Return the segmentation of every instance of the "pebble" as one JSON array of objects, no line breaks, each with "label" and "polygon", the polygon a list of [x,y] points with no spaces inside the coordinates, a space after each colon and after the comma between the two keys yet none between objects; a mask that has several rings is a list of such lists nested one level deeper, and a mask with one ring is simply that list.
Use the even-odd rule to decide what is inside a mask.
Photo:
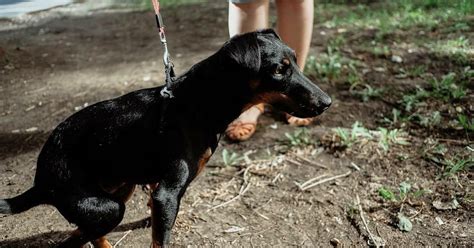
[{"label": "pebble", "polygon": [[338,246],[341,242],[336,238],[332,238],[330,241],[331,244],[335,246]]},{"label": "pebble", "polygon": [[402,63],[403,61],[403,60],[400,56],[396,55],[392,55],[391,60],[393,62],[398,63]]}]

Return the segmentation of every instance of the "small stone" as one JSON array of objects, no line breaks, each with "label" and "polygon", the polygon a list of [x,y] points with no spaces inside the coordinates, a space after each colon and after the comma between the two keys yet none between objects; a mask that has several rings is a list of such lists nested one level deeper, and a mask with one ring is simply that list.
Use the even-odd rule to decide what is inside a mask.
[{"label": "small stone", "polygon": [[464,112],[463,111],[462,107],[458,106],[456,108],[456,112],[460,113]]},{"label": "small stone", "polygon": [[398,63],[402,63],[403,61],[403,60],[400,56],[396,55],[392,55],[391,60],[393,62]]},{"label": "small stone", "polygon": [[439,217],[435,217],[436,222],[437,220],[438,225],[442,225],[445,224],[443,220]]},{"label": "small stone", "polygon": [[336,238],[332,238],[330,241],[330,243],[334,246],[338,246],[341,242]]},{"label": "small stone", "polygon": [[373,69],[377,72],[384,72],[387,70],[385,68],[381,67],[376,67]]}]

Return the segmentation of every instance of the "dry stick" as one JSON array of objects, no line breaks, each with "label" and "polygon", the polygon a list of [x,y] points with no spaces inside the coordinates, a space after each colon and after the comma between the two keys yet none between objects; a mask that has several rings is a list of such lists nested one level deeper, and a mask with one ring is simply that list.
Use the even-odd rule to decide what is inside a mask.
[{"label": "dry stick", "polygon": [[125,239],[126,236],[132,232],[132,230],[128,230],[113,246],[113,248],[116,248],[121,241]]},{"label": "dry stick", "polygon": [[250,183],[240,192],[239,193],[239,194],[231,199],[221,204],[215,206],[207,210],[207,212],[211,211],[224,206],[227,205],[241,197],[248,189],[250,185]]},{"label": "dry stick", "polygon": [[358,171],[362,170],[360,168],[360,167],[353,162],[351,162],[350,165],[355,169]]},{"label": "dry stick", "polygon": [[319,176],[318,176],[307,181],[301,184],[300,184],[296,182],[294,182],[300,189],[301,190],[303,191],[303,188],[309,184],[313,182],[326,176],[328,174],[323,174]]},{"label": "dry stick", "polygon": [[349,171],[346,173],[338,175],[328,178],[322,180],[307,186],[303,187],[302,188],[303,191],[318,185],[326,182],[334,180],[340,178],[345,177],[351,174],[353,172]]},{"label": "dry stick", "polygon": [[303,165],[302,164],[296,161],[289,158],[285,158],[285,160],[295,165],[299,166]]},{"label": "dry stick", "polygon": [[356,195],[356,204],[358,205],[360,217],[362,219],[364,226],[366,230],[369,235],[369,237],[372,241],[376,247],[382,247],[382,245],[379,245],[377,241],[371,232],[365,219],[363,214],[363,210],[361,205],[360,203],[360,199],[358,195]]},{"label": "dry stick", "polygon": [[309,163],[311,165],[322,168],[327,169],[328,169],[328,167],[315,161],[312,161],[302,156],[296,154],[292,154],[305,162]]},{"label": "dry stick", "polygon": [[[239,194],[231,199],[221,204],[215,206],[207,210],[207,212],[211,211],[220,207],[227,205],[241,197],[248,189],[250,185],[249,181],[248,183],[247,175],[250,169],[256,165],[254,164],[255,165],[251,165],[246,168],[243,173],[243,177],[244,181],[239,191]],[[244,185],[246,185],[245,187],[244,189]]]}]

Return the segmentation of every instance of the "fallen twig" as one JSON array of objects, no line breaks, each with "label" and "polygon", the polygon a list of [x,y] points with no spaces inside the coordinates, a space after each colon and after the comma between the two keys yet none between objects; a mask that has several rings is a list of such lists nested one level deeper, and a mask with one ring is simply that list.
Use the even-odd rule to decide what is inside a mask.
[{"label": "fallen twig", "polygon": [[211,211],[216,209],[227,205],[241,197],[248,189],[250,185],[250,184],[251,183],[247,184],[245,188],[239,192],[240,193],[231,199],[225,202],[215,206],[207,210],[207,212]]},{"label": "fallen twig", "polygon": [[334,180],[340,178],[345,177],[351,174],[353,172],[349,171],[346,173],[342,174],[327,178],[324,179],[314,183],[304,186],[300,188],[302,191],[307,190],[313,187],[326,182]]},{"label": "fallen twig", "polygon": [[350,163],[351,167],[352,167],[358,171],[362,170],[360,168],[360,167],[353,162]]},{"label": "fallen twig", "polygon": [[303,165],[302,164],[296,161],[289,158],[285,158],[285,160],[295,165],[299,166]]},{"label": "fallen twig", "polygon": [[302,160],[307,163],[314,166],[326,169],[328,169],[328,167],[322,164],[315,161],[312,161],[302,156],[296,154],[292,154],[295,156],[299,159]]},{"label": "fallen twig", "polygon": [[132,231],[133,230],[128,230],[113,246],[113,248],[116,248],[120,242],[124,240],[126,236],[130,234]]},{"label": "fallen twig", "polygon": [[[382,247],[386,244],[384,244],[384,240],[380,237],[376,236],[374,236],[370,230],[366,221],[363,214],[363,210],[361,205],[359,196],[357,194],[356,197],[356,204],[358,205],[359,213],[360,217],[369,236],[369,242],[368,240],[369,245],[374,245],[376,247]],[[382,241],[380,245],[378,241]],[[372,241],[372,244],[371,243],[370,241]]]},{"label": "fallen twig", "polygon": [[302,183],[302,184],[297,183],[299,182],[294,182],[300,189],[301,190],[303,191],[304,190],[303,188],[309,184],[313,182],[326,176],[326,174],[325,174],[318,176],[311,179],[307,181]]}]

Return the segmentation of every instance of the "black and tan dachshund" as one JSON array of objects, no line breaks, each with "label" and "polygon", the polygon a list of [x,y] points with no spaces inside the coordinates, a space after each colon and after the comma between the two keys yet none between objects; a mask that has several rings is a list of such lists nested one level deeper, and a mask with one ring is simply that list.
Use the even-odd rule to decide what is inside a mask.
[{"label": "black and tan dachshund", "polygon": [[283,43],[273,30],[269,29],[235,36],[223,45],[219,51],[195,65],[186,73],[175,80],[172,90],[175,97],[167,100],[167,108],[161,108],[164,100],[160,95],[161,87],[138,90],[117,98],[97,103],[74,114],[57,126],[44,145],[38,157],[34,186],[22,194],[13,198],[0,201],[0,214],[16,214],[41,204],[54,205],[68,221],[77,225],[78,229],[59,246],[64,247],[80,247],[91,241],[96,247],[111,247],[104,236],[115,228],[122,220],[125,209],[125,203],[130,197],[136,185],[154,185],[151,195],[152,223],[152,247],[162,247],[169,244],[171,231],[180,205],[180,200],[189,184],[202,170],[218,143],[218,137],[234,119],[251,106],[258,103],[268,103],[297,117],[312,117],[320,114],[332,104],[330,97],[303,75],[297,67],[295,53]]}]

